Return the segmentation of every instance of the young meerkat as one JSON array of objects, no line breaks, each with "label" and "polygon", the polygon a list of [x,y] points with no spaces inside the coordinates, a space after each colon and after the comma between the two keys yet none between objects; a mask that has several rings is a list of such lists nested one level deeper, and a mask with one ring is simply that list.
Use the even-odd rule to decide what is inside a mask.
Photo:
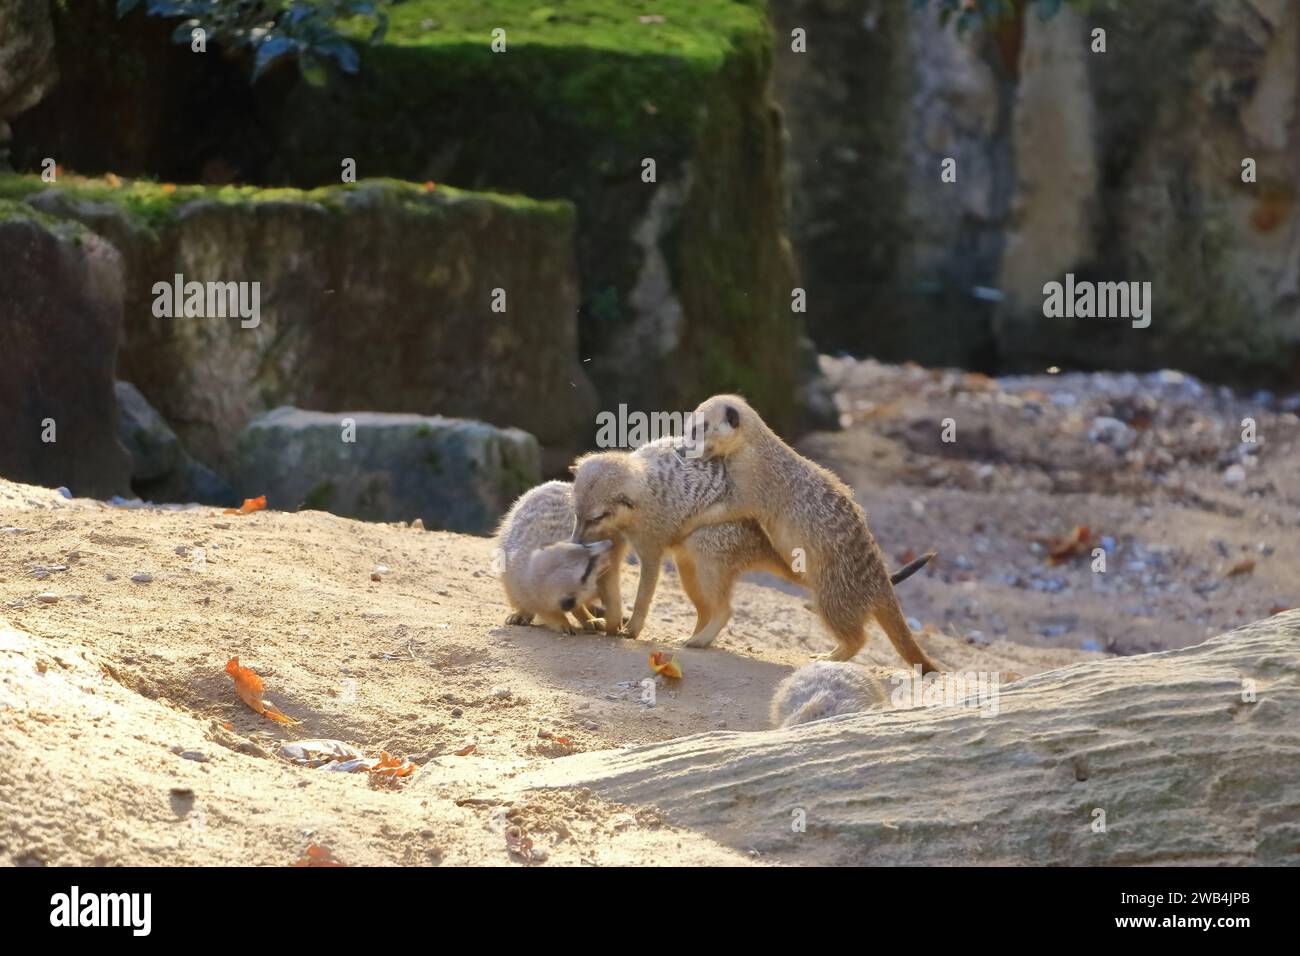
[{"label": "young meerkat", "polygon": [[[689,457],[681,439],[663,438],[630,452],[602,452],[585,455],[574,464],[575,541],[592,541],[608,538],[629,544],[636,550],[641,567],[636,602],[625,632],[635,639],[644,627],[665,557],[673,557],[682,585],[698,614],[695,629],[685,646],[708,647],[731,618],[734,582],[744,571],[765,570],[795,584],[805,583],[781,556],[757,522],[748,520],[707,525],[685,535],[684,528],[691,516],[726,498],[732,489],[723,466]],[[617,570],[621,565],[621,549],[601,592],[606,608],[622,606]],[[891,580],[896,583],[912,575],[933,557],[933,553],[922,556],[897,572]],[[605,622],[608,634],[617,634],[619,622],[609,615]]]},{"label": "young meerkat", "polygon": [[883,682],[872,670],[852,662],[814,661],[784,678],[774,690],[770,708],[770,719],[773,727],[789,727],[842,714],[862,712],[889,702],[889,695]]},{"label": "young meerkat", "polygon": [[804,553],[807,565],[803,582],[813,593],[817,612],[838,642],[830,660],[845,661],[853,657],[866,642],[865,620],[873,616],[904,660],[928,673],[940,670],[914,640],[892,586],[882,554],[850,489],[832,472],[798,454],[779,438],[742,398],[724,394],[706,400],[694,411],[692,439],[707,460],[725,462],[730,488],[728,496],[691,519],[688,530],[715,523],[749,519],[757,520],[780,554]]},{"label": "young meerkat", "polygon": [[607,573],[620,549],[612,539],[582,544],[571,542],[574,520],[572,489],[568,483],[553,480],[532,489],[519,497],[501,521],[497,534],[497,550],[501,582],[514,612],[505,620],[508,625],[528,625],[536,617],[551,628],[567,634],[578,633],[568,614],[573,613],[582,627],[595,627],[603,624],[588,609],[598,593],[600,579]]}]

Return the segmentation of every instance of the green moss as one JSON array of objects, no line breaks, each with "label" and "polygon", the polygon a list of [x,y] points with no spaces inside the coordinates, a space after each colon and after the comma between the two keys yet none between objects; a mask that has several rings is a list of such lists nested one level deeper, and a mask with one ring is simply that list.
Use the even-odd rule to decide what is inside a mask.
[{"label": "green moss", "polygon": [[58,235],[79,243],[88,231],[78,223],[48,215],[40,212],[23,202],[17,201],[0,191],[0,222],[11,220],[26,220],[38,223],[50,229]]},{"label": "green moss", "polygon": [[383,193],[385,199],[397,202],[405,211],[439,212],[449,203],[478,201],[499,205],[517,213],[567,223],[574,218],[573,206],[563,201],[540,201],[521,196],[459,190],[445,186],[429,192],[423,184],[390,179],[375,179],[308,190],[284,187],[175,185],[140,179],[130,180],[65,176],[56,184],[45,183],[38,175],[0,174],[0,200],[22,200],[51,188],[73,197],[117,206],[146,228],[156,231],[174,220],[184,206],[198,200],[234,205],[248,205],[267,202],[305,202],[318,204],[332,211],[340,211],[348,196],[361,190]]}]

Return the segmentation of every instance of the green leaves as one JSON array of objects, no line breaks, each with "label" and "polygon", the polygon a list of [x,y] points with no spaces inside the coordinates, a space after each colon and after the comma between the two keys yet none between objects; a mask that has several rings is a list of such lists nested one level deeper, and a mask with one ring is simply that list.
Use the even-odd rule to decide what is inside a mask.
[{"label": "green leaves", "polygon": [[[394,0],[241,0],[144,0],[148,16],[183,19],[173,32],[174,43],[190,44],[194,29],[202,29],[212,42],[232,49],[245,48],[252,52],[252,77],[255,81],[278,63],[293,57],[303,77],[315,85],[325,83],[332,69],[351,74],[359,71],[360,56],[350,37],[364,35],[364,28],[369,24],[368,44],[382,42],[388,27],[387,8]],[[116,16],[125,17],[142,4],[142,0],[117,0]]]}]

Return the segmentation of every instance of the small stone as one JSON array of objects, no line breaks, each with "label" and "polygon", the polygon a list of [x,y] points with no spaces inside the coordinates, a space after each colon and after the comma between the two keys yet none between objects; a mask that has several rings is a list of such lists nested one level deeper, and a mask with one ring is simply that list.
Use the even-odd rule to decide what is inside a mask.
[{"label": "small stone", "polygon": [[131,578],[132,582],[140,584],[147,584],[152,582],[153,578],[151,574],[144,572],[135,573]]},{"label": "small stone", "polygon": [[45,593],[38,594],[36,599],[41,603],[52,604],[56,603],[61,599],[58,595],[48,592],[43,592]]},{"label": "small stone", "polygon": [[413,530],[425,531],[425,527],[422,518],[415,518],[410,523],[410,528]]},{"label": "small stone", "polygon": [[1227,468],[1223,473],[1223,479],[1226,484],[1238,484],[1244,481],[1246,477],[1245,470],[1243,466],[1239,464],[1234,464]]}]

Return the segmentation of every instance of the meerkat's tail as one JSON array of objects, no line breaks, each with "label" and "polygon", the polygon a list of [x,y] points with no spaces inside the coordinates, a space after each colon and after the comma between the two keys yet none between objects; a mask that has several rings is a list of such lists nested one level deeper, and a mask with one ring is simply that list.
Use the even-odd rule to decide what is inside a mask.
[{"label": "meerkat's tail", "polygon": [[891,591],[882,597],[872,609],[873,616],[902,658],[910,665],[921,665],[923,675],[942,670],[925,653],[918,645],[907,623],[897,599]]},{"label": "meerkat's tail", "polygon": [[892,573],[890,579],[891,585],[897,585],[917,572],[937,556],[937,552],[931,551],[923,554]]}]

